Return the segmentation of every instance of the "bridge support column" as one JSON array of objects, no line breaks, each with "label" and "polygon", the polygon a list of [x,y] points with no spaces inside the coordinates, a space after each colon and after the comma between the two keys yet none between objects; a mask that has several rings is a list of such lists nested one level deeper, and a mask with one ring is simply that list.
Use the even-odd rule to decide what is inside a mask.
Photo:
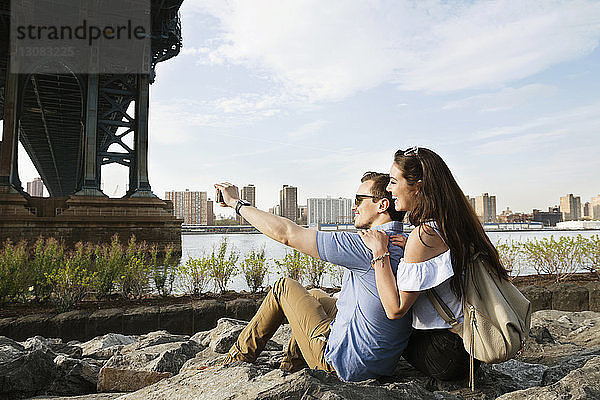
[{"label": "bridge support column", "polygon": [[108,197],[101,191],[98,170],[99,169],[97,151],[98,111],[99,77],[97,74],[90,74],[88,77],[87,90],[85,139],[84,148],[84,180],[82,188],[75,195]]},{"label": "bridge support column", "polygon": [[18,131],[19,127],[18,108],[19,75],[10,73],[10,53],[7,62],[4,96],[3,138],[0,153],[0,192],[5,193],[19,193],[14,187],[20,188],[20,181],[18,177],[18,162],[17,158],[18,152]]},{"label": "bridge support column", "polygon": [[157,197],[152,191],[149,183],[148,174],[148,136],[149,102],[149,75],[141,73],[138,77],[138,90],[135,105],[136,109],[135,114],[136,125],[134,141],[135,141],[135,163],[132,167],[132,174],[130,174],[130,179],[131,197]]}]

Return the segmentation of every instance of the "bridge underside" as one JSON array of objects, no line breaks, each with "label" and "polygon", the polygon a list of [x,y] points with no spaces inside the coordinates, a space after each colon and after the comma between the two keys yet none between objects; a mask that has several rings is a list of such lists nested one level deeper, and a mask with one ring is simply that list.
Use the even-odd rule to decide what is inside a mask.
[{"label": "bridge underside", "polygon": [[[81,230],[93,221],[105,238],[111,229],[118,230],[126,237],[127,229],[137,233],[142,225],[150,230],[164,228],[177,233],[162,235],[176,241],[180,249],[180,222],[171,215],[170,204],[158,199],[151,191],[147,168],[149,87],[155,77],[154,73],[156,64],[176,56],[182,46],[180,21],[178,11],[183,0],[151,0],[152,46],[151,73],[115,75],[101,74],[73,74],[67,65],[59,66],[61,73],[52,74],[34,73],[25,75],[10,73],[9,31],[10,17],[9,2],[0,2],[0,117],[3,121],[3,135],[0,150],[0,239],[25,237],[29,239],[39,233],[45,236],[60,236],[59,230],[75,232],[63,236],[67,243],[86,236]],[[33,198],[24,191],[18,173],[18,143],[22,144],[49,192],[50,199]],[[101,190],[101,166],[118,163],[129,171],[129,189],[123,199],[109,199]],[[97,226],[98,220],[106,221],[107,230]],[[61,198],[61,207],[54,207]],[[27,232],[19,236],[19,229]],[[161,241],[159,232],[155,241]]]}]

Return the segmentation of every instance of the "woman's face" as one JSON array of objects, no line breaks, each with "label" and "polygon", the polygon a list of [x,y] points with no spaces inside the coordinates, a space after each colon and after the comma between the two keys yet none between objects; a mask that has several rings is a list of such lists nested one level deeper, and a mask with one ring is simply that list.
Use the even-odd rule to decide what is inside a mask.
[{"label": "woman's face", "polygon": [[418,189],[418,183],[414,185],[409,185],[406,179],[403,177],[402,172],[394,162],[390,169],[390,180],[386,188],[386,190],[391,192],[394,200],[394,206],[397,211],[410,211],[414,209],[415,199],[415,195]]}]

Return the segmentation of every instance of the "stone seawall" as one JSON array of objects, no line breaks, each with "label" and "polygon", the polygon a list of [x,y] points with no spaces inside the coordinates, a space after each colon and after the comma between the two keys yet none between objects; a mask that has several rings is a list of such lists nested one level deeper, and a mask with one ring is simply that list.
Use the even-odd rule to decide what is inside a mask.
[{"label": "stone seawall", "polygon": [[[249,321],[255,313],[262,300],[257,300],[241,298],[229,301],[201,300],[190,303],[164,306],[149,306],[125,309],[115,308],[96,310],[76,310],[59,314],[35,314],[18,317],[0,318],[0,336],[6,336],[19,341],[35,336],[42,336],[47,338],[58,337],[64,341],[75,340],[83,341],[109,333],[121,333],[127,335],[138,335],[160,330],[165,330],[173,334],[193,335],[197,332],[215,328],[218,319],[225,317]],[[528,286],[519,288],[532,304],[532,311],[551,309],[565,311],[591,311],[600,312],[600,282],[591,282],[584,286],[574,284],[560,283],[547,286]]]}]

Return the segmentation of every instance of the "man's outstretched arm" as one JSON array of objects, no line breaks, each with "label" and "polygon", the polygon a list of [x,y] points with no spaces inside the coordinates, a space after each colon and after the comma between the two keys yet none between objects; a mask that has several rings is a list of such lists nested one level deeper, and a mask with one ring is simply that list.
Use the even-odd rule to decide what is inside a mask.
[{"label": "man's outstretched arm", "polygon": [[[245,206],[240,209],[240,214],[254,227],[264,234],[275,240],[313,257],[319,258],[316,240],[317,232],[300,226],[288,219],[263,211],[251,206]],[[215,184],[215,187],[221,190],[226,205],[234,209],[239,198],[237,187],[229,183]]]}]

